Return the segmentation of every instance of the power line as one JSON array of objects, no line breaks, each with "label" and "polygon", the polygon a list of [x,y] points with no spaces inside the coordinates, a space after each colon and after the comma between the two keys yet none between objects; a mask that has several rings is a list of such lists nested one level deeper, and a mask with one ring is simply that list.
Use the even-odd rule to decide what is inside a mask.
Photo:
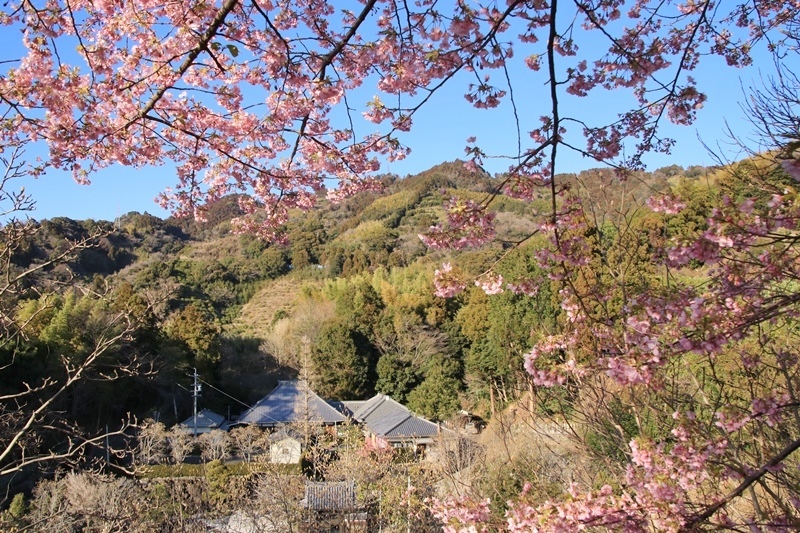
[{"label": "power line", "polygon": [[219,389],[215,387],[209,383],[201,379],[199,379],[199,381],[218,392],[248,408],[252,407],[248,404],[238,399]]},{"label": "power line", "polygon": [[200,395],[202,386],[199,383],[199,377],[195,368],[193,371],[193,386],[192,390],[193,406],[193,433],[196,438],[197,435],[197,400]]}]

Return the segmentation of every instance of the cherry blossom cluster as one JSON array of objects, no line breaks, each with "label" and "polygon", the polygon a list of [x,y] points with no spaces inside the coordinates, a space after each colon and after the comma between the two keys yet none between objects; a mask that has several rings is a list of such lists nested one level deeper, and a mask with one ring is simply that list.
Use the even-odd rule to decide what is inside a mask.
[{"label": "cherry blossom cluster", "polygon": [[[797,513],[782,501],[797,464],[784,460],[800,446],[780,431],[796,406],[798,363],[773,329],[790,339],[800,312],[800,197],[795,186],[767,181],[753,198],[723,197],[700,231],[670,240],[657,236],[646,244],[622,241],[609,251],[602,228],[593,224],[580,198],[556,181],[557,161],[565,149],[616,169],[622,178],[643,167],[644,153],[670,151],[674,143],[659,133],[662,121],[691,125],[707,99],[693,75],[708,55],[721,56],[731,67],[751,64],[751,49],[765,41],[778,58],[796,57],[796,33],[800,20],[797,3],[769,0],[747,2],[576,0],[568,16],[556,1],[456,2],[372,0],[337,3],[314,0],[189,0],[180,2],[81,0],[12,0],[0,7],[4,33],[21,35],[22,56],[0,58],[0,147],[46,143],[48,156],[34,171],[59,168],[88,183],[94,171],[116,164],[138,167],[174,164],[177,184],[159,199],[178,214],[203,218],[205,204],[231,193],[243,193],[236,228],[278,241],[292,209],[313,209],[328,179],[339,185],[327,195],[333,202],[380,185],[374,177],[383,162],[402,159],[410,152],[397,136],[414,128],[415,115],[444,85],[467,76],[463,94],[474,106],[488,110],[512,99],[512,62],[519,57],[532,79],[517,81],[517,89],[544,83],[550,95],[536,124],[524,124],[511,100],[519,140],[506,156],[514,161],[500,191],[528,201],[544,190],[552,202],[550,213],[535,216],[536,231],[548,242],[534,254],[544,279],[507,279],[490,270],[476,281],[490,295],[506,290],[533,296],[542,281],[555,285],[562,303],[558,332],[537,333],[523,364],[538,387],[566,386],[589,376],[601,376],[622,391],[660,391],[668,368],[693,365],[725,384],[733,374],[749,386],[721,386],[718,399],[693,383],[695,406],[682,410],[669,437],[658,441],[641,437],[629,444],[630,464],[618,487],[570,487],[560,500],[530,502],[526,492],[510,504],[505,526],[512,531],[574,531],[593,527],[629,531],[689,529],[704,520],[735,529],[798,525]],[[451,199],[445,220],[420,237],[430,247],[460,250],[484,245],[495,238],[494,214],[485,202]],[[454,500],[431,504],[448,531],[485,531],[490,515],[487,501]],[[599,91],[627,91],[635,104],[602,118],[568,116],[565,100],[594,96]],[[778,503],[750,514],[725,508],[755,482]],[[471,280],[448,262],[434,274],[438,296],[451,297]],[[686,205],[670,193],[648,202],[665,224]],[[611,252],[641,261],[647,275],[635,281],[609,257]],[[792,144],[780,164],[792,184],[800,180],[800,167]],[[478,168],[490,155],[471,138],[467,150],[472,168]],[[368,102],[351,101],[364,90],[375,96]],[[776,445],[752,438],[768,430]]]},{"label": "cherry blossom cluster", "polygon": [[447,533],[485,533],[489,531],[488,526],[484,525],[489,518],[489,499],[484,499],[479,501],[475,501],[467,497],[430,501],[432,515],[443,523],[443,531]]},{"label": "cherry blossom cluster", "polygon": [[[513,10],[477,9],[459,3],[448,16],[426,5],[398,16],[396,3],[378,0],[351,4],[340,10],[317,0],[290,2],[256,2],[239,0],[193,1],[166,4],[144,0],[120,4],[82,1],[66,3],[52,0],[39,9],[34,2],[12,2],[0,11],[0,23],[21,34],[26,53],[20,58],[1,58],[0,94],[4,109],[3,145],[35,140],[47,142],[50,154],[46,165],[71,171],[77,180],[88,183],[94,171],[115,164],[141,166],[171,162],[176,166],[177,185],[160,196],[160,202],[180,215],[202,217],[202,205],[235,191],[253,198],[237,228],[275,239],[292,208],[311,209],[327,179],[339,182],[339,188],[329,196],[334,201],[375,186],[374,176],[381,162],[402,159],[408,152],[394,134],[410,130],[415,112],[427,99],[416,94],[465,68],[499,68],[513,53],[509,45],[500,43],[495,35],[506,30]],[[404,96],[388,108],[378,96],[366,105],[365,118],[377,124],[390,124],[379,133],[367,130],[359,135],[352,116],[340,127],[332,118],[333,110],[343,105],[347,94],[369,82],[382,94]],[[485,79],[472,94],[476,105],[494,105],[504,94]]]},{"label": "cherry blossom cluster", "polygon": [[[509,531],[576,531],[595,527],[623,531],[689,531],[701,522],[725,528],[768,526],[775,532],[795,529],[799,512],[785,507],[799,463],[785,458],[800,448],[800,441],[791,435],[800,404],[794,390],[800,359],[768,331],[793,326],[800,313],[795,287],[800,278],[800,197],[795,189],[767,183],[761,199],[720,197],[704,228],[692,235],[652,244],[648,253],[653,269],[668,272],[695,264],[702,274],[703,283],[682,282],[672,277],[657,283],[625,286],[625,299],[616,305],[612,297],[620,282],[601,276],[596,263],[598,245],[590,235],[579,200],[563,198],[555,221],[544,221],[538,228],[550,236],[549,246],[534,255],[550,279],[561,284],[562,329],[559,333],[541,336],[524,358],[524,366],[536,387],[556,387],[586,381],[588,377],[602,375],[622,390],[642,394],[662,391],[669,369],[696,366],[700,375],[715,374],[715,386],[724,388],[726,401],[696,405],[675,412],[669,435],[660,439],[641,436],[629,442],[629,465],[619,487],[595,489],[574,484],[563,497],[547,501],[530,500],[525,491],[508,504],[505,527]],[[685,208],[686,200],[673,194],[661,195],[646,202],[665,224]],[[754,483],[772,493],[779,503],[753,514],[746,503],[737,503]],[[491,293],[499,289],[497,276],[485,275],[475,282]],[[502,279],[503,288],[534,285],[540,279]],[[476,502],[450,502],[452,515],[475,506]],[[461,528],[485,526],[497,517],[458,523]],[[707,392],[700,387],[696,393],[708,403]],[[607,311],[613,305],[621,306],[614,314]],[[761,172],[768,176],[776,165]]]},{"label": "cherry blossom cluster", "polygon": [[447,213],[447,219],[446,223],[431,227],[427,233],[419,235],[420,239],[428,246],[435,249],[447,248],[460,249],[481,246],[495,237],[494,225],[495,213],[487,209],[486,205],[469,200],[465,200],[457,198],[452,198],[446,207]]},{"label": "cherry blossom cluster", "polygon": [[500,274],[492,272],[487,272],[475,281],[476,286],[480,287],[487,295],[494,295],[504,292],[504,283],[503,276]]},{"label": "cherry blossom cluster", "polygon": [[434,277],[435,295],[444,298],[449,298],[454,296],[460,292],[466,287],[466,282],[463,280],[464,274],[458,270],[454,269],[450,263],[444,263],[439,269],[435,270]]},{"label": "cherry blossom cluster", "polygon": [[[619,2],[576,2],[576,17],[588,40],[596,33],[608,46],[583,46],[584,37],[558,21],[552,3],[511,1],[504,4],[455,2],[447,6],[425,1],[415,5],[384,0],[346,3],[338,8],[318,0],[279,1],[225,0],[168,3],[140,0],[125,3],[51,0],[36,2],[14,0],[0,9],[0,24],[22,36],[23,56],[1,58],[0,87],[4,126],[0,131],[4,145],[43,140],[50,149],[45,166],[70,170],[80,182],[88,182],[93,172],[113,164],[140,166],[173,162],[178,183],[160,201],[180,214],[202,216],[198,206],[232,192],[247,193],[268,216],[249,215],[238,227],[275,237],[288,210],[312,206],[326,179],[346,184],[333,200],[364,190],[381,161],[403,158],[408,152],[395,135],[412,129],[415,113],[462,70],[475,76],[465,86],[465,97],[477,107],[492,108],[511,97],[507,67],[524,48],[523,60],[535,73],[548,70],[554,89],[563,85],[564,96],[585,97],[597,90],[630,90],[640,107],[621,111],[616,122],[590,125],[582,118],[570,118],[581,125],[587,145],[570,147],[597,160],[638,168],[644,151],[669,151],[672,142],[658,137],[657,127],[662,116],[680,124],[691,123],[706,98],[691,75],[704,54],[718,54],[733,66],[749,65],[752,46],[793,18],[794,12],[781,2],[759,0],[756,8],[714,6],[709,1],[653,6],[642,0],[624,6]],[[522,162],[507,192],[530,200],[536,182],[550,178],[535,171],[546,148],[566,134],[567,118],[547,115],[543,126],[530,129],[533,144],[514,155]],[[377,95],[369,102],[346,102],[347,95],[369,84]],[[364,118],[380,127],[380,132],[361,130],[353,119],[360,107]],[[627,139],[636,139],[635,148],[623,155]],[[495,83],[492,72],[503,70],[503,83]],[[343,109],[349,120],[339,121],[336,109]],[[795,159],[784,164],[793,176]]]},{"label": "cherry blossom cluster", "polygon": [[678,214],[685,208],[685,204],[673,196],[671,195],[661,195],[659,196],[652,196],[647,200],[647,204],[653,211],[668,214]]}]

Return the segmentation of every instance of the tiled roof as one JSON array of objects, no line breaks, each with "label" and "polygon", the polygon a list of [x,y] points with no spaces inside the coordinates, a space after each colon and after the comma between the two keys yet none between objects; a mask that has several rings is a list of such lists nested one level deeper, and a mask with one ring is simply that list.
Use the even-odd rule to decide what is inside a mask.
[{"label": "tiled roof", "polygon": [[308,386],[305,381],[280,381],[276,388],[251,408],[244,412],[238,420],[238,424],[253,424],[263,426],[270,426],[303,421],[307,418],[312,421],[327,424],[341,423],[346,420],[344,416],[314,393]]},{"label": "tiled roof", "polygon": [[440,431],[439,426],[427,420],[413,416],[406,419],[399,425],[395,427],[386,433],[386,437],[423,437],[436,436]]},{"label": "tiled roof", "polygon": [[390,399],[389,397],[382,394],[377,394],[377,395],[366,401],[354,411],[353,416],[356,420],[363,421],[377,409],[383,405],[388,398],[392,403],[388,404],[388,406],[384,406],[384,409],[388,408],[391,409],[392,404],[401,408],[407,411],[402,405]]},{"label": "tiled roof", "polygon": [[301,506],[310,509],[320,511],[343,510],[355,510],[357,505],[355,484],[354,481],[335,482],[312,482],[308,481],[305,487],[305,496],[301,502]]},{"label": "tiled roof", "polygon": [[374,434],[380,437],[388,437],[398,439],[406,438],[429,437],[437,435],[440,430],[439,426],[412,413],[405,407],[387,396],[378,394],[359,407],[353,414],[353,418],[362,423]]},{"label": "tiled roof", "polygon": [[190,428],[215,428],[226,429],[227,427],[225,417],[208,409],[204,409],[197,413],[197,419],[195,424],[194,416],[192,416],[180,423],[180,425]]},{"label": "tiled roof", "polygon": [[338,411],[348,416],[352,416],[366,401],[362,400],[347,400],[343,401],[329,401],[328,403]]},{"label": "tiled roof", "polygon": [[386,436],[412,416],[410,412],[398,410],[392,411],[384,409],[374,411],[372,416],[368,417],[364,422],[373,433],[379,436]]}]

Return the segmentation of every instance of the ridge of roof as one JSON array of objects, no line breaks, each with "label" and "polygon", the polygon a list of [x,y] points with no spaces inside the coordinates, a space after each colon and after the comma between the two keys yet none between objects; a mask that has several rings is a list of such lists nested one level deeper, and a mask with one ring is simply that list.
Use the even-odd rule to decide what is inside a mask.
[{"label": "ridge of roof", "polygon": [[388,396],[379,393],[368,400],[353,413],[353,417],[357,420],[364,420],[378,408]]},{"label": "ridge of roof", "polygon": [[[204,408],[195,415],[194,414],[178,424],[190,427],[196,425],[199,427],[203,427],[222,426],[226,421],[224,416],[213,411],[207,408]],[[206,425],[200,425],[202,424],[208,424]]]},{"label": "ridge of roof", "polygon": [[362,423],[377,435],[388,436],[402,428],[419,428],[426,427],[431,432],[435,427],[436,433],[441,430],[439,425],[415,414],[411,410],[387,395],[379,394],[370,399],[359,409],[353,414],[353,418]]},{"label": "ridge of roof", "polygon": [[365,420],[379,408],[383,404],[389,402],[396,410],[400,410],[409,414],[410,416],[419,417],[409,409],[392,398],[390,396],[379,393],[369,400],[354,413],[354,417],[358,419]]},{"label": "ridge of roof", "polygon": [[238,422],[242,424],[251,424],[274,425],[295,421],[298,411],[296,403],[300,395],[307,395],[304,401],[312,412],[325,423],[345,422],[345,417],[314,392],[304,380],[281,380],[276,387],[249,409],[241,415]]}]

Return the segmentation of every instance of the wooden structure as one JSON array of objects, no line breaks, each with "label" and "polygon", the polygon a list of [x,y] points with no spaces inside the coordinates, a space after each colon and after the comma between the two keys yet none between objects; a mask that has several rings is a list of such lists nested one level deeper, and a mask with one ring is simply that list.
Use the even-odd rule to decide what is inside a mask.
[{"label": "wooden structure", "polygon": [[304,515],[301,531],[305,533],[368,533],[368,514],[359,504],[356,495],[355,481],[331,482],[320,482],[306,481],[305,496],[301,502],[301,506],[304,510]]}]

